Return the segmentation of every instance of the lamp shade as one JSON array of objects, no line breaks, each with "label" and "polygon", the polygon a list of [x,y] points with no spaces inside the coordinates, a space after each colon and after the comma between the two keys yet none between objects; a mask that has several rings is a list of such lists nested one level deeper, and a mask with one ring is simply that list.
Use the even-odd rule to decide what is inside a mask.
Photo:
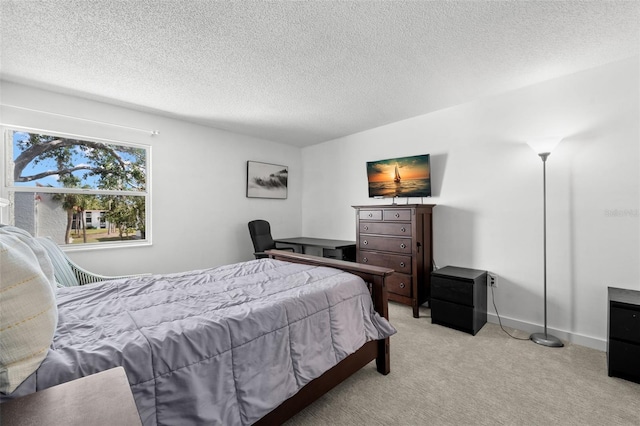
[{"label": "lamp shade", "polygon": [[548,137],[542,138],[532,140],[527,142],[530,147],[538,154],[547,153],[547,154],[551,152],[558,145],[562,139],[561,137]]}]

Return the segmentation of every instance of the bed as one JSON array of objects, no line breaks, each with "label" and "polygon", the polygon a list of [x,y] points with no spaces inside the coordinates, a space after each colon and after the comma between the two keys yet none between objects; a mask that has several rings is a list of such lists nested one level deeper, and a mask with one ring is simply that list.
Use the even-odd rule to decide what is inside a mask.
[{"label": "bed", "polygon": [[44,359],[35,372],[26,378],[10,396],[16,396],[43,389],[117,366],[125,368],[141,419],[144,425],[167,424],[280,424],[374,359],[379,373],[390,373],[389,338],[396,330],[383,318],[388,318],[384,280],[392,270],[274,250],[267,258],[198,271],[120,279],[85,286],[59,289],[56,295],[58,321],[53,340]]}]

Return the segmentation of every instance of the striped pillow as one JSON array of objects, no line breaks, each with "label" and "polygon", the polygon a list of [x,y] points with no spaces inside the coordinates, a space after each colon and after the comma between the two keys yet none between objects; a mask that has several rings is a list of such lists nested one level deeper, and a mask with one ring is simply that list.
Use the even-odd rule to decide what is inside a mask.
[{"label": "striped pillow", "polygon": [[[32,246],[34,240],[23,232],[14,232],[8,227],[2,227],[0,233],[0,392],[11,393],[28,377],[35,372],[46,356],[52,342],[57,323],[57,308],[53,287],[53,269],[48,258],[42,259],[37,245]],[[44,269],[39,262],[44,262]]]}]

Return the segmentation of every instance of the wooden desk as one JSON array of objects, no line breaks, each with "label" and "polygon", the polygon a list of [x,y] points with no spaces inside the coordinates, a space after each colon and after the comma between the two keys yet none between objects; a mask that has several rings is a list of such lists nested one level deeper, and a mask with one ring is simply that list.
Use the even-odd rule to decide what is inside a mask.
[{"label": "wooden desk", "polygon": [[355,261],[355,241],[326,239],[307,237],[294,237],[290,238],[273,239],[277,243],[299,246],[303,254],[315,254],[313,253],[308,253],[308,248],[310,247],[318,249],[321,251],[321,257],[334,258],[341,260]]},{"label": "wooden desk", "polygon": [[78,379],[8,401],[0,405],[0,418],[3,426],[25,426],[29,425],[66,426],[99,426],[103,425],[140,426],[141,422],[125,372],[121,366]]}]

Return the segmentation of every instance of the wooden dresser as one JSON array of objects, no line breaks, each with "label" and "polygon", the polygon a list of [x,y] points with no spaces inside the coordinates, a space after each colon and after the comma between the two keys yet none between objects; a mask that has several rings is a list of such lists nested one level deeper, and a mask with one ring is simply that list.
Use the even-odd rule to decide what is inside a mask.
[{"label": "wooden dresser", "polygon": [[353,206],[356,210],[356,262],[391,268],[396,272],[387,279],[388,299],[412,306],[414,318],[419,318],[419,306],[430,299],[430,284],[433,261],[432,230],[432,209],[436,205],[416,204]]}]

